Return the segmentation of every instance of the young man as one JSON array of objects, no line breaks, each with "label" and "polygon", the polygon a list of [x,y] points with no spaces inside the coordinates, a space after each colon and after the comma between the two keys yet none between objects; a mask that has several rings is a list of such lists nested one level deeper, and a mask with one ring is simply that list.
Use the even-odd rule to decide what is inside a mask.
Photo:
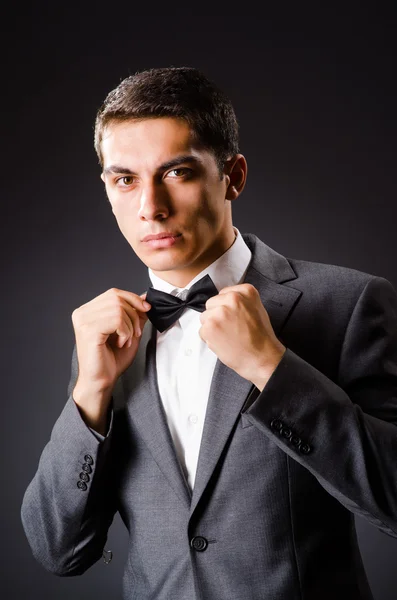
[{"label": "young man", "polygon": [[144,294],[112,288],[74,311],[72,317],[76,338],[68,398],[22,503],[22,521],[33,553],[45,568],[59,575],[80,575],[101,557],[114,514],[118,510],[129,531],[130,545],[123,583],[124,598],[171,600],[328,600],[347,590],[351,600],[372,598],[357,544],[353,514],[361,515],[385,533],[397,538],[397,294],[388,280],[349,268],[284,258],[252,234],[242,234],[232,225],[231,202],[238,200],[247,179],[247,162],[238,147],[238,125],[229,99],[194,68],[162,68],[138,73],[122,81],[107,97],[96,118],[95,141],[107,194],[117,223],[135,253],[147,265],[151,285]]}]

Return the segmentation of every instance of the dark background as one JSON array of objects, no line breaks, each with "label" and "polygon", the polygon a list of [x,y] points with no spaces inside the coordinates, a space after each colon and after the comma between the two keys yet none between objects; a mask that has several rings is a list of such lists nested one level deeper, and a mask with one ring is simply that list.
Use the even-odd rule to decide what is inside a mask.
[{"label": "dark background", "polygon": [[[1,597],[5,600],[39,598],[100,600],[119,597],[128,536],[116,517],[107,545],[115,554],[109,567],[100,561],[81,577],[61,579],[44,571],[33,559],[20,522],[20,507],[25,489],[35,472],[40,454],[65,403],[74,337],[70,314],[77,307],[113,286],[138,292],[145,288],[147,268],[137,258],[119,231],[107,201],[93,145],[93,125],[96,112],[107,93],[125,77],[141,69],[162,66],[194,66],[200,68],[232,98],[241,129],[241,150],[248,160],[248,185],[233,206],[233,221],[242,233],[252,232],[274,249],[288,257],[344,265],[388,278],[397,289],[396,232],[396,106],[395,15],[384,9],[360,9],[350,15],[323,10],[307,15],[287,10],[277,20],[264,9],[262,16],[243,16],[243,5],[225,7],[228,15],[192,16],[190,5],[167,5],[165,15],[158,15],[155,6],[148,15],[137,14],[135,4],[93,4],[91,9],[75,5],[56,12],[44,3],[3,14],[1,42],[2,63],[1,120],[2,146],[1,208],[2,294],[2,344],[1,523]],[[356,517],[359,540],[368,577],[376,600],[394,600],[397,596],[397,541]]]}]

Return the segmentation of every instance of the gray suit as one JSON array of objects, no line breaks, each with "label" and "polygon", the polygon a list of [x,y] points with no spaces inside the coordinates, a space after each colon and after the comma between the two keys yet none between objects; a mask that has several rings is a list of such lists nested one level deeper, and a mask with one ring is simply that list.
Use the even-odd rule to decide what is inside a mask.
[{"label": "gray suit", "polygon": [[[257,288],[276,334],[288,349],[262,392],[218,360],[213,376],[193,494],[189,491],[173,447],[159,395],[155,369],[156,330],[147,322],[136,359],[119,379],[114,390],[112,424],[106,440],[101,444],[84,424],[71,395],[77,375],[76,355],[74,350],[69,397],[44,450],[35,477],[27,489],[22,506],[22,521],[33,553],[44,567],[59,575],[79,575],[100,558],[115,511],[119,512],[129,531],[130,543],[123,584],[125,600],[333,600],[343,591],[351,600],[372,598],[358,548],[353,513],[360,515],[387,534],[397,538],[397,294],[388,280],[351,269],[283,257],[251,234],[242,234],[253,254],[245,280]],[[85,490],[76,486],[83,465],[93,462]]]}]

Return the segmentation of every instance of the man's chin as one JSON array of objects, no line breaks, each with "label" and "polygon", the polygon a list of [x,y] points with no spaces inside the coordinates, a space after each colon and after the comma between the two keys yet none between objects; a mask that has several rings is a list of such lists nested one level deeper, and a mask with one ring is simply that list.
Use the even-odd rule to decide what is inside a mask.
[{"label": "man's chin", "polygon": [[157,273],[166,272],[177,271],[181,269],[183,267],[178,263],[172,262],[166,261],[168,262],[151,261],[146,265],[154,272],[159,272]]},{"label": "man's chin", "polygon": [[189,263],[189,258],[176,250],[176,248],[172,246],[168,248],[164,248],[156,249],[148,248],[142,252],[142,242],[140,242],[139,253],[134,247],[133,249],[139,260],[154,272],[165,272],[185,269]]}]

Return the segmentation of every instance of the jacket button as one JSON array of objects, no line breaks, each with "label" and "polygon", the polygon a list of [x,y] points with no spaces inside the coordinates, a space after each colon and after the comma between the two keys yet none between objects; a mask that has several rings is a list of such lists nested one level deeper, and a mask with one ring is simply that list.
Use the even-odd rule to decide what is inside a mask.
[{"label": "jacket button", "polygon": [[87,473],[83,472],[82,471],[79,475],[81,481],[82,480],[84,482],[88,482],[90,481],[90,477]]},{"label": "jacket button", "polygon": [[309,454],[311,452],[312,448],[309,444],[305,443],[303,443],[299,448],[301,453],[305,454]]},{"label": "jacket button", "polygon": [[91,473],[92,471],[91,466],[89,464],[85,463],[83,463],[82,468],[83,471],[87,473]]},{"label": "jacket button", "polygon": [[94,461],[93,460],[92,456],[88,454],[84,456],[84,461],[90,465],[92,465]]},{"label": "jacket button", "polygon": [[290,440],[291,444],[299,448],[301,444],[301,439],[298,435],[294,434],[292,434],[290,438]]},{"label": "jacket button", "polygon": [[271,428],[277,431],[279,431],[282,429],[283,425],[282,421],[279,419],[273,419],[270,424]]},{"label": "jacket button", "polygon": [[190,543],[191,547],[195,550],[199,552],[205,551],[208,545],[208,541],[204,537],[200,536],[196,536],[194,537],[193,537]]},{"label": "jacket button", "polygon": [[80,490],[85,491],[87,490],[87,484],[84,482],[80,480],[77,482],[77,486]]},{"label": "jacket button", "polygon": [[288,439],[290,439],[292,434],[292,430],[288,427],[284,427],[280,430],[280,434],[284,437]]}]

